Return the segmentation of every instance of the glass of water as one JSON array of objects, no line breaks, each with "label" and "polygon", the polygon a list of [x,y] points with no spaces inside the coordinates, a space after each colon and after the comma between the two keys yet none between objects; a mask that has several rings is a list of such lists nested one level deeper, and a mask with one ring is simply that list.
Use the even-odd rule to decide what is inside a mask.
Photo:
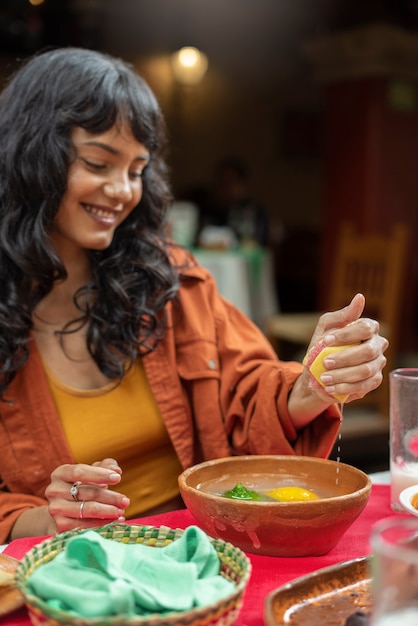
[{"label": "glass of water", "polygon": [[371,538],[372,555],[371,560],[373,605],[373,611],[370,626],[418,626],[418,519],[398,516],[385,519],[378,522],[372,529]]},{"label": "glass of water", "polygon": [[391,489],[391,505],[393,510],[398,511],[404,510],[400,503],[399,498],[401,491],[407,487],[418,484],[418,368],[401,368],[390,372],[390,467]]}]

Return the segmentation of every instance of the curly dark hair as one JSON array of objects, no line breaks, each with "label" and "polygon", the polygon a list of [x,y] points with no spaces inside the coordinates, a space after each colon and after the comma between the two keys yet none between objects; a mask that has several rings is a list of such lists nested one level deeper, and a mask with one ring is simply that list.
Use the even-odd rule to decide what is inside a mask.
[{"label": "curly dark hair", "polygon": [[4,394],[17,372],[27,362],[34,307],[52,290],[56,281],[67,278],[66,270],[48,239],[67,183],[67,173],[74,156],[70,133],[74,127],[80,127],[91,133],[104,133],[118,123],[128,123],[134,136],[150,152],[150,161],[143,173],[143,195],[139,204],[116,230],[111,245],[105,250],[90,252],[92,280],[75,294],[74,300],[80,313],[77,323],[88,327],[87,344],[90,354],[105,375],[116,380],[122,378],[126,364],[131,365],[137,357],[154,350],[165,329],[164,306],[178,290],[178,273],[171,264],[164,232],[169,208],[172,199],[164,153],[167,145],[165,124],[156,98],[144,80],[124,61],[88,49],[66,48],[46,51],[33,57],[18,70],[0,95],[0,397],[4,398]]}]

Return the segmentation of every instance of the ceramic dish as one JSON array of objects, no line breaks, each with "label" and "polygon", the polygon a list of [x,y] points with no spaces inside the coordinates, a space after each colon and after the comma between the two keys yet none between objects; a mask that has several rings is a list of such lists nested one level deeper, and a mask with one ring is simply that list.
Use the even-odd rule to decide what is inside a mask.
[{"label": "ceramic dish", "polygon": [[[399,500],[403,508],[407,511],[415,516],[418,516],[418,499],[418,483],[417,485],[413,485],[406,488],[401,492],[399,496]],[[412,501],[415,501],[416,506],[413,505]]]},{"label": "ceramic dish", "polygon": [[266,626],[344,626],[349,616],[359,612],[369,616],[372,607],[371,592],[370,557],[363,557],[318,570],[311,574],[304,576],[282,586],[270,593],[266,598],[264,619]]}]

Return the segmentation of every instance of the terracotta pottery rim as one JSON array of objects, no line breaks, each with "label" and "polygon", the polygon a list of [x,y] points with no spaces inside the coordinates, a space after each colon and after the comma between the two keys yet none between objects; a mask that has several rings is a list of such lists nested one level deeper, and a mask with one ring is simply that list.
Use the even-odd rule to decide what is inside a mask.
[{"label": "terracotta pottery rim", "polygon": [[[295,463],[302,461],[313,462],[313,464],[330,464],[341,468],[347,468],[365,480],[365,485],[352,492],[325,498],[328,502],[336,502],[353,498],[358,499],[360,495],[364,494],[370,491],[372,486],[372,482],[369,476],[364,472],[354,466],[338,461],[328,459],[306,456],[274,455],[245,455],[237,456],[225,457],[202,462],[184,470],[179,476],[178,480],[183,490],[198,493],[203,493],[203,492],[197,488],[188,484],[187,480],[189,476],[199,470],[209,466],[216,465],[229,462],[233,463],[247,461],[278,460],[295,461]],[[306,503],[304,501],[281,502],[245,500],[240,500],[240,503],[249,505],[252,507],[267,507],[282,508],[291,506],[296,504],[300,505]],[[204,497],[215,502],[224,501],[225,497],[218,495],[204,492]],[[323,498],[319,500],[310,500],[306,502],[311,507],[322,506]]]}]

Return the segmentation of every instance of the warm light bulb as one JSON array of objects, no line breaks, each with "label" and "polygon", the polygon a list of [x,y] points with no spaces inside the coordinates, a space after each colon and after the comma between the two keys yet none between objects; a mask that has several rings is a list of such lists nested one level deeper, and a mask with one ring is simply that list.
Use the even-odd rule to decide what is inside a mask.
[{"label": "warm light bulb", "polygon": [[172,65],[175,78],[181,83],[187,85],[196,85],[201,81],[207,70],[208,66],[208,60],[205,54],[194,47],[183,47],[172,55]]},{"label": "warm light bulb", "polygon": [[29,2],[32,6],[36,6],[40,5],[44,3],[44,0],[29,0]]},{"label": "warm light bulb", "polygon": [[192,47],[183,47],[179,52],[179,62],[184,66],[188,67],[192,67],[199,63],[200,53],[196,48]]}]

